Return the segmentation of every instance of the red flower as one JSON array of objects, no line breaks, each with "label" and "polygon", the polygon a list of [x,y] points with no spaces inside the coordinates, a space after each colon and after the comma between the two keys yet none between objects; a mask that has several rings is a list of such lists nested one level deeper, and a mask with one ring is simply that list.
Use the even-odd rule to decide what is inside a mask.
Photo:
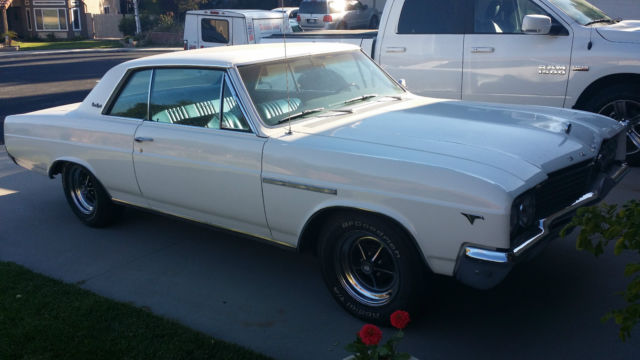
[{"label": "red flower", "polygon": [[407,311],[398,310],[391,314],[390,319],[392,326],[396,328],[401,330],[405,328],[410,321],[410,317]]},{"label": "red flower", "polygon": [[377,345],[380,341],[382,337],[382,332],[377,326],[369,324],[365,324],[361,329],[358,334],[359,337],[365,345]]}]

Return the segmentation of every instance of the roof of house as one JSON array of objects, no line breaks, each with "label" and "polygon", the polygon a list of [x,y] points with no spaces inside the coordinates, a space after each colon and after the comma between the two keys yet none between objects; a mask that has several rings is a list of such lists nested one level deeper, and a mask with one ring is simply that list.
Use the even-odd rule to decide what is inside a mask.
[{"label": "roof of house", "polygon": [[12,0],[0,0],[0,9],[7,9],[11,4]]}]

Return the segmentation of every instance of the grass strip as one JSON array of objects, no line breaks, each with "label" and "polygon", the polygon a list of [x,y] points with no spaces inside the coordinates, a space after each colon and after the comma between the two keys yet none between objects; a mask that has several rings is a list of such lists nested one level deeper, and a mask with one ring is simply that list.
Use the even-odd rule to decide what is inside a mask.
[{"label": "grass strip", "polygon": [[98,49],[105,48],[118,48],[122,47],[122,42],[115,40],[76,40],[72,41],[39,42],[17,42],[21,50],[47,50],[70,49],[89,49],[94,48]]},{"label": "grass strip", "polygon": [[0,262],[0,359],[194,359],[223,359],[236,360],[253,359],[260,360],[269,358],[236,345],[217,340],[172,321],[154,315],[140,308],[107,299],[73,285],[67,284],[32,272],[13,263]]}]

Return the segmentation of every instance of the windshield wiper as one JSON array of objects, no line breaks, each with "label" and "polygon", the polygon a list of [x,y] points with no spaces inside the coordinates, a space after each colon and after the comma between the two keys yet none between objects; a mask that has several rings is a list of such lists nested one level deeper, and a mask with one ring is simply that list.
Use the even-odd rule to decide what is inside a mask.
[{"label": "windshield wiper", "polygon": [[377,94],[366,94],[344,101],[343,104],[350,104],[356,102],[364,101],[378,96]]},{"label": "windshield wiper", "polygon": [[320,112],[324,110],[326,108],[322,107],[318,107],[320,108],[309,109],[286,117],[278,121],[277,124],[281,124],[288,121],[306,116],[310,114]]},{"label": "windshield wiper", "polygon": [[587,26],[598,23],[615,23],[615,20],[602,18],[601,19],[597,19],[589,22],[584,25],[585,26]]}]

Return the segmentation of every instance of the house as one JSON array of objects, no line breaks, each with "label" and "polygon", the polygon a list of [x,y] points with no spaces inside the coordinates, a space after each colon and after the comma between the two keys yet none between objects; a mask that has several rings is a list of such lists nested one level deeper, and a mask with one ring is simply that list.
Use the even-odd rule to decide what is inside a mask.
[{"label": "house", "polygon": [[38,38],[44,38],[51,35],[61,39],[71,39],[77,37],[94,37],[92,14],[120,14],[120,0],[0,0],[0,8],[4,6],[9,30],[15,31],[21,39]]}]

